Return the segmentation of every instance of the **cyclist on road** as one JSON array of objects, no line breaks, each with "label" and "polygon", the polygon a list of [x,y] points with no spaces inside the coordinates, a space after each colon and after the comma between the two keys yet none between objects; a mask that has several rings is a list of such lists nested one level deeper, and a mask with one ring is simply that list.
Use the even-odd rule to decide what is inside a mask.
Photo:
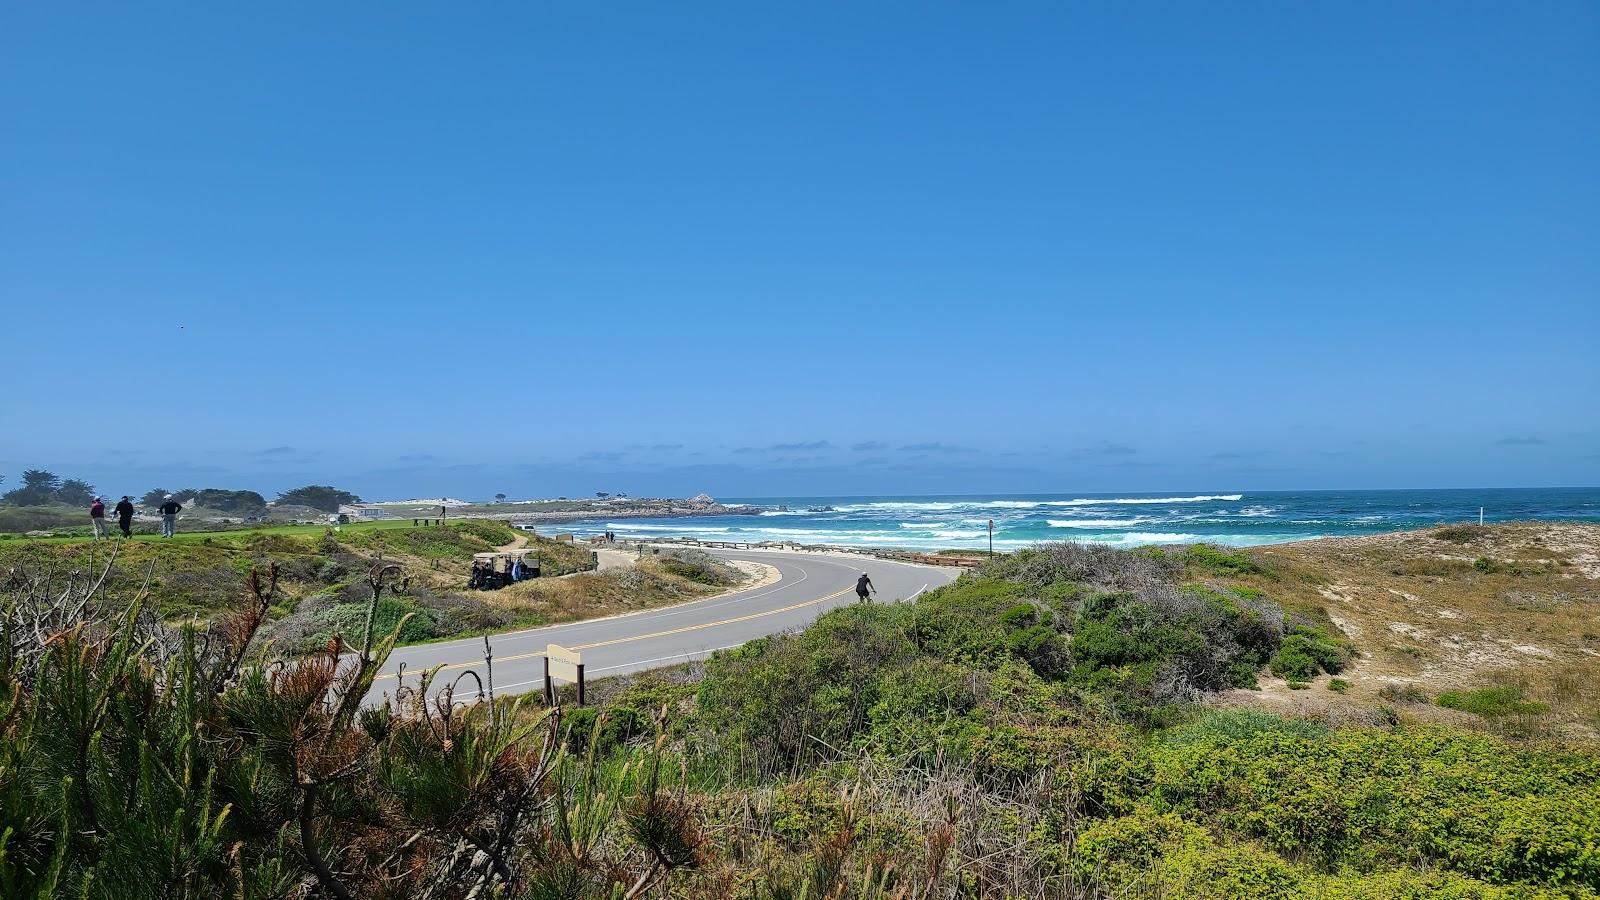
[{"label": "cyclist on road", "polygon": [[856,587],[856,592],[860,601],[865,603],[869,598],[869,593],[875,595],[876,591],[868,574],[864,571],[858,579]]}]

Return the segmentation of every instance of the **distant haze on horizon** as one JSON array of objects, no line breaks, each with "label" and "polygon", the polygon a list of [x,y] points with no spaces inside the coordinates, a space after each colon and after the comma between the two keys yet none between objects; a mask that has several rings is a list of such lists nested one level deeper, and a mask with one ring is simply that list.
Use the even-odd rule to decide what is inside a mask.
[{"label": "distant haze on horizon", "polygon": [[644,4],[120,7],[13,4],[0,12],[0,361],[0,491],[37,466],[122,494],[162,487],[283,488],[328,482],[372,498],[629,494],[791,496],[1600,485],[1600,5],[1553,3],[1081,6]]}]

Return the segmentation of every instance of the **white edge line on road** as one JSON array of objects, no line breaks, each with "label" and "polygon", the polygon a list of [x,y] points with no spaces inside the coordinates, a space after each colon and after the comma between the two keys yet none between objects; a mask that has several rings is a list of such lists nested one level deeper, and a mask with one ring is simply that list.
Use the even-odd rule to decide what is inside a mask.
[{"label": "white edge line on road", "polygon": [[[397,654],[410,650],[442,649],[457,645],[480,644],[487,636],[491,641],[551,631],[572,629],[578,627],[637,617],[674,614],[695,609],[712,609],[756,599],[795,586],[809,579],[809,573],[797,566],[800,576],[791,582],[780,573],[779,581],[757,592],[746,595],[736,592],[691,600],[677,604],[598,617],[491,634],[396,647]],[[845,565],[840,559],[820,560],[816,557],[829,554],[803,554],[793,551],[764,550],[739,552],[763,552],[781,555],[798,556],[809,561],[819,561],[854,570],[855,566]],[[872,561],[911,568],[933,568],[925,565],[891,560],[875,559]]]},{"label": "white edge line on road", "polygon": [[[589,671],[596,672],[604,672],[632,666],[647,667],[654,663],[676,660],[691,662],[697,656],[707,656],[713,653],[742,646],[749,641],[694,651],[687,651],[653,659],[632,661],[594,669]],[[494,686],[498,690],[515,688],[544,682],[542,678]],[[907,602],[913,600],[929,589],[930,585],[925,583],[921,588],[899,602]],[[390,696],[386,690],[381,696]]]},{"label": "white edge line on road", "polygon": [[607,622],[614,620],[680,611],[702,604],[711,609],[714,602],[741,602],[758,598],[798,584],[808,579],[809,574],[800,568],[800,577],[789,583],[780,570],[780,578],[767,589],[741,597],[742,592],[732,592],[695,599],[665,606],[619,613],[597,618],[582,619],[547,625],[444,641],[415,644],[395,648],[397,652],[417,648],[445,648],[456,644],[481,643],[484,637],[496,639],[531,634],[546,631]]}]

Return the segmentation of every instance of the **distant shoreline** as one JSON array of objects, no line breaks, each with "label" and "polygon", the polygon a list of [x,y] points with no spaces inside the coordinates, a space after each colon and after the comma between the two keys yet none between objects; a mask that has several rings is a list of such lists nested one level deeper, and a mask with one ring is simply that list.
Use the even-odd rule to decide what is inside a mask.
[{"label": "distant shoreline", "polygon": [[760,516],[722,515],[703,509],[673,516],[627,515],[615,507],[585,515],[559,517],[579,537],[610,531],[630,540],[678,536],[714,542],[757,543],[767,542],[864,548],[892,548],[922,552],[955,549],[988,551],[991,522],[995,550],[1011,550],[1046,542],[1073,541],[1124,547],[1210,543],[1240,548],[1476,522],[1481,510],[1487,523],[1530,520],[1600,523],[1600,489],[1495,489],[1470,492],[1385,491],[1293,493],[1168,493],[1105,495],[1058,495],[772,498],[756,507]]},{"label": "distant shoreline", "polygon": [[726,505],[702,493],[695,498],[662,498],[528,501],[505,501],[493,503],[465,504],[449,501],[439,503],[411,502],[354,504],[348,509],[359,517],[360,511],[371,510],[383,513],[373,519],[438,518],[452,519],[465,518],[489,519],[524,524],[561,524],[600,518],[615,519],[659,518],[666,519],[713,516],[759,516],[763,510],[759,507],[747,505]]}]

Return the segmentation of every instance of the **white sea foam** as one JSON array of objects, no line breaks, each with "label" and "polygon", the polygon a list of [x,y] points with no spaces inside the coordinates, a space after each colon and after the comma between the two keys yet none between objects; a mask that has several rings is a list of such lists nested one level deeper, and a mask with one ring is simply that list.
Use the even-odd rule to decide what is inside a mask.
[{"label": "white sea foam", "polygon": [[1135,517],[1123,519],[1073,519],[1069,520],[1053,519],[1048,519],[1047,523],[1052,527],[1061,528],[1114,529],[1134,526],[1154,521],[1153,517]]},{"label": "white sea foam", "polygon": [[1149,498],[1110,498],[1094,499],[1084,498],[1061,501],[1045,501],[1045,505],[1067,507],[1104,505],[1102,504],[1130,505],[1189,503],[1220,501],[1238,501],[1242,499],[1243,494],[1232,494],[1230,495],[1212,495],[1181,497]]},{"label": "white sea foam", "polygon": [[1005,500],[942,501],[879,501],[838,506],[836,512],[948,512],[954,510],[984,510],[988,509],[1029,510],[1044,507],[1078,507],[1102,505],[1134,505],[1240,501],[1244,494],[1206,495],[1178,497],[1142,498],[1085,498],[1051,501]]},{"label": "white sea foam", "polygon": [[1153,544],[1185,543],[1198,542],[1204,539],[1200,535],[1188,533],[1135,532],[1131,532],[1113,537],[1092,539],[1098,543],[1108,543],[1115,546]]},{"label": "white sea foam", "polygon": [[984,508],[1011,509],[1031,509],[1036,508],[1041,505],[1040,502],[1030,501],[1019,501],[998,500],[972,504],[972,505]]},{"label": "white sea foam", "polygon": [[923,502],[901,501],[882,501],[841,506],[835,509],[839,512],[908,511],[946,512],[954,510],[987,509],[1035,509],[1042,505],[1040,501],[993,500],[991,501],[933,501]]},{"label": "white sea foam", "polygon": [[637,523],[619,523],[614,522],[606,524],[605,529],[622,532],[639,531],[673,532],[683,534],[715,533],[720,534],[728,533],[731,529],[726,527],[711,527],[694,525],[687,523],[680,525],[668,525]]},{"label": "white sea foam", "polygon": [[899,537],[898,533],[885,531],[861,531],[791,528],[764,528],[751,530],[750,535],[775,535],[783,539],[794,538],[805,538],[810,542],[825,542],[829,540],[854,540],[864,537],[882,541],[888,541]]},{"label": "white sea foam", "polygon": [[1311,535],[1275,535],[1271,536],[1234,534],[1229,535],[1174,533],[1130,532],[1113,537],[1096,536],[1085,539],[1086,543],[1099,543],[1121,548],[1158,544],[1207,543],[1228,546],[1249,546],[1307,539]]},{"label": "white sea foam", "polygon": [[861,504],[853,504],[836,507],[836,512],[854,512],[903,510],[910,511],[948,511],[956,508],[962,504],[947,502],[919,502],[884,501]]}]

